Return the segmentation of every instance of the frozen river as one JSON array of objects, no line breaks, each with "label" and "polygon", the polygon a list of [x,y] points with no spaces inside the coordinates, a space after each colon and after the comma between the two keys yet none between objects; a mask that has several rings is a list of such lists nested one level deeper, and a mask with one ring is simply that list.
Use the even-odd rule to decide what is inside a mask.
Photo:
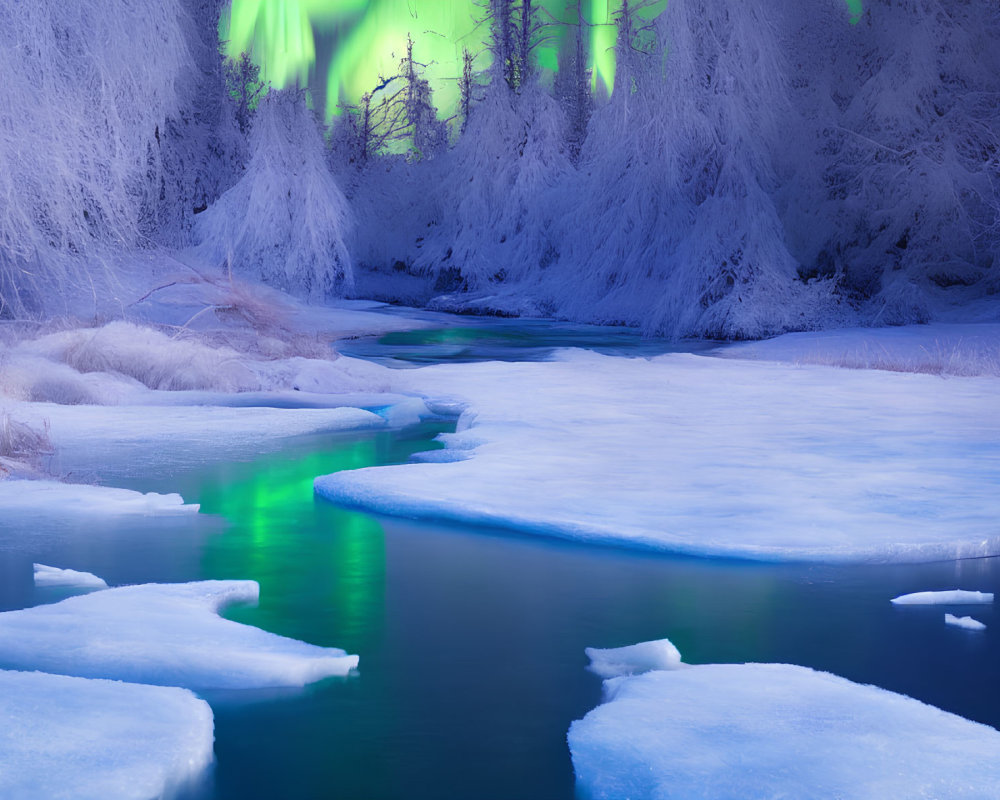
[{"label": "frozen river", "polygon": [[[0,603],[3,611],[55,600],[57,595],[32,585],[33,561],[93,572],[112,584],[234,578],[260,582],[259,607],[231,609],[226,616],[278,633],[360,655],[359,673],[292,691],[205,693],[215,713],[217,764],[205,798],[224,798],[573,798],[574,780],[566,738],[567,727],[601,702],[601,679],[586,671],[586,646],[612,647],[669,636],[690,663],[781,662],[803,665],[900,692],[973,720],[1000,727],[999,647],[995,637],[942,625],[940,607],[893,607],[889,598],[912,591],[958,587],[1000,592],[1000,561],[996,558],[897,566],[770,565],[740,561],[671,557],[486,530],[383,518],[341,509],[313,496],[314,477],[339,470],[405,461],[453,424],[440,420],[404,430],[300,437],[245,461],[169,460],[156,475],[122,460],[64,465],[139,491],[175,492],[202,506],[199,514],[117,523],[94,531],[88,523],[17,522],[0,526]],[[508,344],[487,343],[494,358],[496,346],[544,350],[504,322]],[[461,359],[475,360],[480,339],[460,328]],[[419,348],[418,337],[441,344],[426,332],[390,340],[391,347]],[[993,629],[993,607],[983,606],[974,614]]]}]

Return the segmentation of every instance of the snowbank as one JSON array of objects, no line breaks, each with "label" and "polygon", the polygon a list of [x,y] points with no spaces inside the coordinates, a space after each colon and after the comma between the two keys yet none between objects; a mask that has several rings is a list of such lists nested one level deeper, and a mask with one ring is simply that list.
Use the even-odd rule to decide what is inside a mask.
[{"label": "snowbank", "polygon": [[606,702],[570,726],[568,739],[581,797],[648,799],[817,797],[842,799],[944,797],[956,800],[992,797],[1000,780],[1000,762],[996,761],[1000,732],[900,695],[798,666],[778,664],[716,664],[614,679],[605,682]]},{"label": "snowbank", "polygon": [[950,614],[945,614],[945,624],[970,630],[985,630],[987,626],[983,623],[969,616],[960,617]]},{"label": "snowbank", "polygon": [[[380,366],[347,358],[336,358],[328,343],[302,333],[272,331],[270,336],[253,334],[236,325],[226,332],[214,331],[175,337],[153,328],[117,321],[98,328],[77,328],[52,333],[0,350],[5,366],[0,382],[0,393],[16,400],[57,403],[62,405],[135,403],[146,401],[151,390],[160,395],[182,392],[238,393],[287,390],[329,393],[386,391],[390,387],[391,372]],[[235,341],[240,350],[214,340],[215,336]],[[287,355],[298,350],[315,356]]]},{"label": "snowbank", "polygon": [[912,593],[893,598],[890,602],[897,605],[971,604],[985,604],[992,603],[994,599],[993,593],[986,593],[977,591],[959,590],[949,590],[945,591],[928,591]]},{"label": "snowbank", "polygon": [[186,690],[25,672],[0,671],[0,765],[0,795],[8,800],[35,800],[39,798],[73,798],[77,800],[145,800],[165,797],[200,777],[213,762],[213,717],[209,705]]},{"label": "snowbank", "polygon": [[854,562],[925,561],[1000,554],[1000,492],[1000,417],[995,413],[1000,381],[990,378],[944,380],[933,376],[743,362],[674,353],[648,360],[616,358],[564,350],[555,362],[445,365],[406,371],[398,378],[426,396],[461,401],[467,408],[454,435],[442,437],[449,448],[472,456],[464,460],[371,468],[320,477],[316,492],[336,502],[390,514],[504,526],[560,537],[693,554],[761,559]]},{"label": "snowbank", "polygon": [[186,504],[179,494],[143,493],[125,489],[91,485],[73,484],[42,480],[12,480],[0,481],[0,512],[5,516],[13,514],[31,514],[37,516],[55,516],[80,515],[95,516],[195,514],[199,509],[199,504]]},{"label": "snowbank", "polygon": [[985,375],[1000,376],[1000,323],[952,324],[937,323],[889,328],[859,328],[788,334],[764,341],[731,344],[716,352],[724,357],[806,364],[820,364],[851,368],[966,376]]},{"label": "snowbank", "polygon": [[149,584],[114,588],[45,605],[0,614],[0,664],[10,668],[31,669],[90,678],[109,678],[150,684],[202,688],[228,688],[297,687],[331,676],[345,676],[358,665],[358,657],[335,648],[319,647],[218,617],[218,612],[235,603],[255,603],[260,589],[255,581],[204,581],[184,584]]},{"label": "snowbank", "polygon": [[610,649],[586,648],[585,653],[591,661],[588,669],[604,678],[643,673],[653,670],[670,670],[682,667],[680,652],[667,638],[623,647]]},{"label": "snowbank", "polygon": [[32,566],[34,570],[34,583],[36,587],[66,587],[93,590],[108,589],[108,584],[103,579],[91,573],[67,569],[63,569],[36,563]]}]

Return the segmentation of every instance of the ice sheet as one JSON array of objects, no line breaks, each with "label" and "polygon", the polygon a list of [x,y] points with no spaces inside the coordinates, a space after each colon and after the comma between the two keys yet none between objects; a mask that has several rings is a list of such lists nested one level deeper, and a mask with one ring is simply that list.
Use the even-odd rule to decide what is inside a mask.
[{"label": "ice sheet", "polygon": [[206,581],[182,584],[148,584],[115,588],[67,599],[59,603],[0,613],[0,667],[37,670],[89,678],[109,678],[143,683],[198,688],[298,687],[330,676],[346,676],[358,663],[358,657],[336,648],[319,647],[219,617],[217,612],[234,603],[256,603],[259,589],[255,581]]},{"label": "ice sheet", "polygon": [[925,591],[906,594],[893,598],[890,602],[897,605],[929,605],[952,604],[988,604],[994,601],[994,594],[977,591],[961,590],[945,590],[943,591]]},{"label": "ice sheet", "polygon": [[139,685],[105,680],[91,680],[32,672],[0,671],[0,796],[8,800],[34,800],[62,798],[77,800],[150,800],[164,797],[201,776],[213,761],[213,716],[208,704],[184,689]]},{"label": "ice sheet", "polygon": [[757,559],[853,562],[927,561],[1000,554],[1000,491],[1000,416],[996,412],[1000,379],[959,378],[729,360],[674,353],[648,360],[607,357],[579,351],[562,351],[554,362],[444,365],[404,371],[398,379],[435,400],[460,401],[467,407],[456,434],[444,438],[448,447],[472,456],[464,460],[371,468],[318,478],[316,492],[336,502],[390,514],[511,527],[547,535],[693,554]]},{"label": "ice sheet", "polygon": [[44,480],[10,480],[0,481],[0,515],[27,514],[46,517],[75,515],[98,516],[142,515],[154,516],[198,513],[199,504],[186,504],[179,494],[144,493],[118,488]]},{"label": "ice sheet", "polygon": [[76,588],[92,590],[108,589],[108,584],[101,578],[91,573],[69,569],[63,569],[36,563],[32,566],[34,570],[34,582],[36,587],[57,587]]},{"label": "ice sheet", "polygon": [[366,430],[385,427],[387,422],[376,414],[357,408],[292,408],[188,406],[65,406],[47,403],[17,403],[10,406],[20,419],[39,426],[48,421],[50,436],[57,453],[50,460],[50,468],[57,474],[98,474],[111,481],[119,474],[140,475],[199,464],[207,459],[237,458],[244,459],[278,446],[282,439],[299,435]]},{"label": "ice sheet", "polygon": [[682,667],[680,652],[667,638],[612,649],[586,648],[585,652],[591,663],[588,669],[604,678],[643,673],[653,670],[668,670]]},{"label": "ice sheet", "polygon": [[945,613],[945,624],[970,630],[985,630],[987,626],[983,623],[969,616],[958,617],[949,613]]},{"label": "ice sheet", "polygon": [[870,800],[874,798],[948,798],[952,800],[981,800],[995,796],[1000,780],[1000,732],[894,693],[802,667],[778,664],[704,665],[613,679],[605,683],[606,702],[572,725],[568,737],[581,798],[685,800],[692,798],[837,798],[841,800]]}]

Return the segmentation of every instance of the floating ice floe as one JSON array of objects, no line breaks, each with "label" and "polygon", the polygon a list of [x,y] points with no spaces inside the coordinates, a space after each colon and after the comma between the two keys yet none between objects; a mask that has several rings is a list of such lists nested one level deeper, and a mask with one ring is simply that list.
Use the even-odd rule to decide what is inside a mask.
[{"label": "floating ice floe", "polygon": [[608,649],[586,648],[585,652],[591,662],[588,669],[604,678],[648,672],[652,670],[668,670],[680,668],[682,665],[680,653],[669,639],[644,642],[628,646]]},{"label": "floating ice floe", "polygon": [[985,630],[987,626],[983,623],[969,616],[958,617],[949,613],[945,613],[945,624],[970,630]]},{"label": "floating ice floe", "polygon": [[994,594],[976,591],[958,590],[946,590],[944,591],[926,591],[907,594],[893,598],[890,602],[897,605],[953,605],[976,604],[991,604],[994,600]]},{"label": "floating ice floe", "polygon": [[255,603],[260,589],[255,581],[204,581],[184,584],[150,584],[120,587],[66,599],[59,603],[0,613],[0,667],[37,670],[81,677],[117,679],[141,683],[199,688],[229,688],[297,687],[331,676],[346,676],[358,663],[358,658],[339,649],[316,646],[222,618],[217,612],[234,603]]},{"label": "floating ice floe", "polygon": [[467,410],[445,445],[469,458],[342,471],[316,480],[316,492],[334,502],[390,514],[515,528],[543,535],[691,554],[755,559],[845,562],[918,562],[1000,554],[1000,491],[1000,416],[996,412],[1000,380],[987,377],[942,380],[936,376],[730,360],[683,354],[633,359],[562,350],[550,362],[440,365],[400,372],[399,388],[463,403]]},{"label": "floating ice floe", "polygon": [[201,777],[213,762],[213,715],[207,703],[184,689],[77,678],[33,672],[0,671],[0,796],[7,800],[39,800],[43,798],[72,798],[76,800],[150,800],[167,796]]},{"label": "floating ice floe", "polygon": [[38,587],[56,587],[75,588],[91,590],[99,590],[108,588],[108,584],[101,578],[91,573],[69,569],[62,569],[37,563],[33,564],[34,572],[34,584]]},{"label": "floating ice floe", "polygon": [[871,798],[978,800],[995,796],[1000,780],[1000,732],[895,693],[798,666],[779,664],[712,664],[611,679],[605,682],[605,702],[570,727],[568,739],[581,797],[594,799],[687,800],[694,797],[751,800],[782,797],[860,800]]},{"label": "floating ice floe", "polygon": [[186,504],[179,494],[143,493],[127,489],[83,484],[74,484],[45,480],[12,480],[0,481],[0,515],[7,516],[15,513],[48,516],[92,515],[96,516],[193,514],[198,512],[199,504]]}]

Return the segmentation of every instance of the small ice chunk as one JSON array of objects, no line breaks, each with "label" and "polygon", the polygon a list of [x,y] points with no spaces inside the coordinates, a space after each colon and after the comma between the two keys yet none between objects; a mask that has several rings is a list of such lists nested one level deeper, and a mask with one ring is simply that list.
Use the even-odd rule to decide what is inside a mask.
[{"label": "small ice chunk", "polygon": [[4,515],[17,512],[41,515],[153,515],[198,513],[199,504],[186,504],[179,494],[143,493],[127,489],[83,484],[72,484],[46,480],[0,480],[0,514]]},{"label": "small ice chunk", "polygon": [[969,630],[985,630],[987,626],[983,623],[969,616],[958,617],[949,613],[945,613],[945,624],[963,628]]},{"label": "small ice chunk", "polygon": [[649,641],[623,647],[606,649],[586,648],[585,652],[591,662],[588,668],[601,677],[608,678],[623,675],[637,674],[655,670],[673,670],[683,666],[680,651],[667,639]]},{"label": "small ice chunk", "polygon": [[148,584],[113,588],[70,598],[54,604],[0,613],[0,667],[31,669],[90,678],[109,678],[149,684],[230,689],[302,686],[329,676],[345,676],[358,665],[358,658],[339,649],[316,646],[219,617],[217,612],[234,603],[256,603],[259,591],[257,582],[228,580],[172,584]]},{"label": "small ice chunk", "polygon": [[799,666],[779,664],[712,664],[611,679],[605,682],[606,702],[572,724],[567,736],[581,796],[591,798],[630,798],[634,800],[706,798],[787,798],[818,797],[851,800],[928,797],[970,800],[996,797],[1000,779],[1000,731],[891,692]]},{"label": "small ice chunk", "polygon": [[34,582],[37,587],[62,587],[94,590],[107,589],[108,585],[103,579],[91,573],[69,569],[63,569],[35,563],[34,568]]},{"label": "small ice chunk", "polygon": [[992,603],[994,598],[993,593],[987,593],[976,591],[954,590],[946,591],[926,591],[907,594],[892,598],[891,603],[898,605],[929,605],[952,604],[985,604]]},{"label": "small ice chunk", "polygon": [[207,703],[185,689],[141,685],[104,680],[92,680],[40,673],[0,671],[0,796],[8,800],[37,800],[41,798],[73,798],[77,800],[146,800],[168,796],[200,778],[213,762],[213,714]]}]

